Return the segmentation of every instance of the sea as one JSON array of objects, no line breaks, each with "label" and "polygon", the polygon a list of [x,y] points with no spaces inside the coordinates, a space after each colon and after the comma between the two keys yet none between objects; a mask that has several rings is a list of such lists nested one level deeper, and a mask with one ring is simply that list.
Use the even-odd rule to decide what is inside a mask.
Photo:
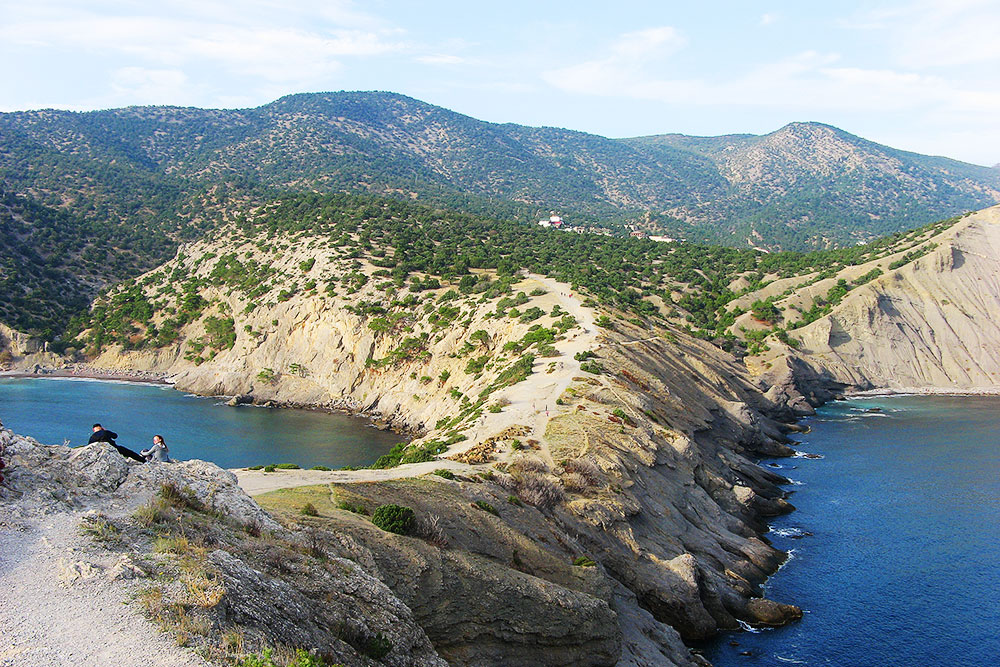
[{"label": "sea", "polygon": [[171,458],[208,460],[226,468],[285,463],[292,463],[304,468],[320,465],[332,468],[369,465],[405,438],[397,434],[376,429],[363,418],[325,411],[247,406],[227,407],[223,399],[188,395],[168,385],[59,378],[0,378],[0,419],[5,427],[46,444],[86,445],[95,422],[118,434],[118,444],[137,451],[150,446],[154,433],[164,436]]},{"label": "sea", "polygon": [[703,655],[718,667],[750,667],[799,665],[849,667],[1000,666],[1000,397],[962,396],[894,396],[833,402],[819,409],[817,415],[802,422],[812,430],[798,436],[800,457],[763,460],[760,464],[794,480],[787,488],[797,511],[773,520],[768,538],[791,557],[766,585],[766,597],[801,606],[804,619],[785,628],[727,633],[704,648]]}]

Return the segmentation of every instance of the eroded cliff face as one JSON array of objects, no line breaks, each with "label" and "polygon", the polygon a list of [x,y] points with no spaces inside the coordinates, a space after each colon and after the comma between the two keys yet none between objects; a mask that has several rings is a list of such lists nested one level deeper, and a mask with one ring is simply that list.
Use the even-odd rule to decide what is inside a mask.
[{"label": "eroded cliff face", "polygon": [[[751,363],[758,370],[767,370],[767,365],[782,368],[789,363],[801,369],[804,361],[815,372],[813,379],[857,389],[1000,392],[1000,207],[993,207],[968,216],[953,227],[923,244],[928,253],[895,269],[888,268],[894,257],[852,269],[849,279],[879,266],[885,273],[868,283],[854,288],[830,314],[792,333],[802,342],[798,351],[779,345],[773,353]],[[784,354],[791,358],[791,362],[780,359]]]},{"label": "eroded cliff face", "polygon": [[[391,284],[364,258],[332,258],[316,238],[283,239],[274,269],[289,282],[317,281],[318,285],[258,301],[226,283],[213,260],[231,253],[242,259],[265,253],[256,239],[221,238],[189,247],[169,266],[138,280],[154,303],[170,292],[163,276],[177,271],[197,281],[202,314],[180,329],[178,341],[154,350],[106,350],[92,365],[106,369],[168,373],[182,390],[242,396],[246,399],[350,408],[421,432],[413,447],[433,443],[436,460],[379,471],[301,473],[314,490],[282,491],[259,499],[290,530],[303,529],[298,511],[307,496],[322,510],[310,529],[318,547],[359,563],[405,604],[439,655],[456,664],[623,665],[698,664],[683,642],[701,640],[740,621],[761,625],[782,624],[802,615],[796,607],[762,599],[761,584],[786,558],[762,539],[767,517],[792,510],[780,486],[786,480],[753,464],[754,456],[788,455],[783,426],[770,417],[782,414],[783,402],[765,396],[742,364],[730,355],[667,325],[629,323],[619,316],[611,326],[595,327],[597,312],[569,287],[539,276],[520,276],[507,294],[486,289],[462,291],[458,283],[407,291]],[[340,505],[372,511],[378,504],[401,503],[435,526],[418,537],[387,534]],[[266,474],[243,471],[240,483],[249,488]],[[222,555],[212,561],[221,572],[238,572]],[[152,318],[154,327],[168,327],[167,311]],[[454,480],[431,474],[437,467],[449,467]]]}]

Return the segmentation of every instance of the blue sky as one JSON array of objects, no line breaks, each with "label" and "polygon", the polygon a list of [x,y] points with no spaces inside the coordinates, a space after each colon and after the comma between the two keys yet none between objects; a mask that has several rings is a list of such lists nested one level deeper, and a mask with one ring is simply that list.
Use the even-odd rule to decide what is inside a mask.
[{"label": "blue sky", "polygon": [[1000,162],[1000,4],[994,0],[900,0],[896,2],[637,2],[555,2],[511,0],[490,4],[448,1],[350,0],[182,0],[140,1],[0,0],[0,111],[51,107],[82,110],[148,104],[218,107],[258,106],[288,93],[336,90],[391,90],[486,120],[562,127],[616,137],[675,132],[688,134],[767,133],[791,121],[818,120],[896,147],[989,165]]}]

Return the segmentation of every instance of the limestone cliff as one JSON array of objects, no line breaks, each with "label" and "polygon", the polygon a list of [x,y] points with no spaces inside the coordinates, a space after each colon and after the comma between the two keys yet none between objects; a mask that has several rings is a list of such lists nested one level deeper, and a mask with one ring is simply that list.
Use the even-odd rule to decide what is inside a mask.
[{"label": "limestone cliff", "polygon": [[[496,665],[510,661],[542,665],[697,664],[682,641],[700,640],[741,621],[761,625],[782,624],[802,615],[797,608],[762,598],[762,583],[786,558],[762,539],[767,517],[792,510],[779,486],[787,480],[752,463],[756,456],[790,454],[778,416],[781,403],[765,396],[737,358],[676,328],[639,319],[637,324],[580,298],[573,288],[540,276],[503,277],[486,271],[442,283],[419,274],[404,288],[378,269],[378,257],[337,256],[320,236],[245,238],[235,232],[186,247],[173,262],[110,295],[128,309],[149,304],[154,313],[140,329],[119,319],[117,335],[141,350],[111,347],[90,363],[106,370],[144,370],[170,374],[180,388],[262,402],[306,403],[353,409],[420,432],[401,459],[421,462],[385,470],[284,473],[239,472],[242,487],[329,485],[259,497],[288,530],[306,529],[313,547],[359,563],[403,602],[440,657],[457,664]],[[406,505],[425,523],[417,536],[393,536],[353,513],[387,503]],[[221,555],[211,558],[226,591],[239,590],[251,574]],[[331,623],[303,602],[293,617],[309,628]],[[306,498],[321,514],[310,525],[295,528]],[[295,643],[315,643],[316,634],[295,634]],[[253,580],[250,588],[263,594],[271,585]],[[454,479],[428,473],[446,467]]]},{"label": "limestone cliff", "polygon": [[[801,342],[797,351],[777,343],[771,353],[750,361],[752,367],[764,372],[768,365],[782,369],[790,362],[801,371],[808,364],[815,379],[849,388],[931,391],[1000,391],[1000,207],[993,207],[968,216],[944,232],[928,238],[908,252],[920,256],[911,260],[895,255],[845,271],[812,288],[818,292],[842,278],[848,283],[876,267],[883,274],[850,290],[829,314],[791,333]],[[787,354],[793,361],[781,360]]]}]

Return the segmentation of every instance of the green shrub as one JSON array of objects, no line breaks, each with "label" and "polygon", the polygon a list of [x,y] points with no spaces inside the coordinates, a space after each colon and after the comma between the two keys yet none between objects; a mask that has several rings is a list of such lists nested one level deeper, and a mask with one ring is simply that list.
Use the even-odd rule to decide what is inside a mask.
[{"label": "green shrub", "polygon": [[181,488],[172,482],[166,482],[161,484],[159,495],[167,504],[179,509],[186,509],[201,510],[205,508],[202,502],[195,496],[193,491],[188,487]]},{"label": "green shrub", "polygon": [[343,510],[362,515],[367,515],[368,513],[363,505],[358,504],[347,501],[340,501],[336,504],[338,508]]},{"label": "green shrub", "polygon": [[592,559],[586,556],[580,556],[573,560],[573,566],[584,567],[596,567],[596,562]]},{"label": "green shrub", "polygon": [[311,502],[307,502],[300,510],[300,514],[307,516],[317,517],[319,513],[317,509]]},{"label": "green shrub", "polygon": [[449,470],[445,469],[439,469],[434,471],[433,475],[434,474],[448,480],[456,479],[454,473]]},{"label": "green shrub", "polygon": [[309,469],[312,469],[310,470],[325,471],[329,471],[332,469],[328,467],[323,465],[316,465]]},{"label": "green shrub", "polygon": [[582,362],[580,367],[582,371],[593,374],[598,375],[603,374],[603,367],[599,363],[592,361]]},{"label": "green shrub", "polygon": [[246,469],[251,470],[260,470],[264,468],[264,466],[262,465],[257,465],[253,466],[250,466]]},{"label": "green shrub", "polygon": [[269,464],[271,465],[264,466],[263,470],[265,473],[274,472],[276,468],[274,464]]},{"label": "green shrub", "polygon": [[519,507],[523,506],[523,502],[515,495],[509,495],[507,499],[508,503]]},{"label": "green shrub", "polygon": [[472,503],[472,505],[480,509],[496,516],[499,516],[499,512],[496,510],[494,506],[487,502],[482,500],[477,500]]},{"label": "green shrub", "polygon": [[[259,654],[248,655],[244,656],[240,662],[236,663],[236,667],[281,667],[272,657],[272,649],[266,648]],[[327,663],[322,658],[313,655],[303,649],[297,649],[295,658],[292,662],[288,663],[286,667],[327,667]]]},{"label": "green shrub", "polygon": [[282,470],[286,470],[301,469],[297,464],[289,463],[281,463],[279,464],[275,464],[274,468]]},{"label": "green shrub", "polygon": [[388,504],[377,507],[372,516],[372,523],[383,530],[397,534],[404,535],[408,534],[412,529],[414,522],[414,513],[411,508],[394,504]]},{"label": "green shrub", "polygon": [[387,655],[392,650],[392,644],[390,640],[385,637],[382,633],[378,633],[373,637],[369,638],[361,648],[362,652],[367,656],[375,660],[379,660]]}]

